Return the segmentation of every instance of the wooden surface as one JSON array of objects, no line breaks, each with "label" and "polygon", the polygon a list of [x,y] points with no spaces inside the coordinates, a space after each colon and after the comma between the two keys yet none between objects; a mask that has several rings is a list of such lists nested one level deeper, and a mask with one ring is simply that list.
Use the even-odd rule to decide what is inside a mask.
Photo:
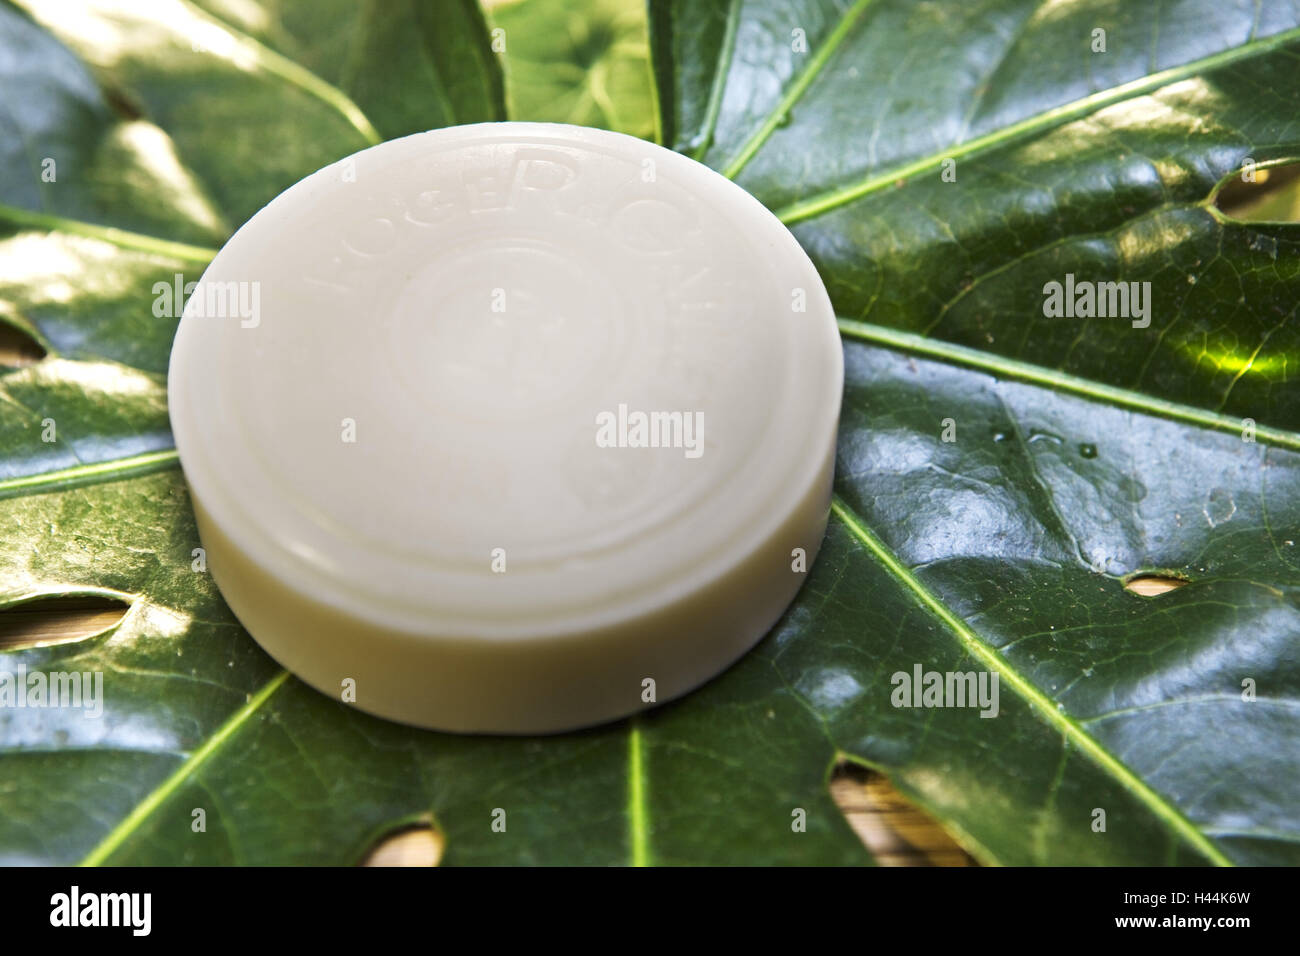
[{"label": "wooden surface", "polygon": [[859,838],[881,866],[973,866],[977,864],[934,820],[903,797],[882,774],[852,765],[845,765],[832,777],[831,794]]},{"label": "wooden surface", "polygon": [[1188,582],[1181,579],[1151,575],[1146,575],[1130,579],[1125,583],[1125,587],[1132,592],[1145,597],[1153,597],[1183,586]]},{"label": "wooden surface", "polygon": [[0,650],[10,650],[70,643],[100,634],[118,624],[128,609],[128,605],[121,601],[99,596],[71,596],[58,598],[40,599],[0,611]]},{"label": "wooden surface", "polygon": [[368,854],[361,865],[369,867],[428,867],[438,865],[444,846],[444,840],[441,834],[432,828],[428,820],[401,829],[380,841]]}]

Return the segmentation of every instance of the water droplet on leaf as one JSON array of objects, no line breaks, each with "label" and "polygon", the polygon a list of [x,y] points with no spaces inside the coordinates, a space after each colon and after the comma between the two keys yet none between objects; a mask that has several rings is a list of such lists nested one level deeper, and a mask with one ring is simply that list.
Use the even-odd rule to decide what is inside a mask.
[{"label": "water droplet on leaf", "polygon": [[1237,510],[1235,502],[1230,492],[1222,488],[1214,488],[1209,494],[1203,507],[1203,513],[1209,525],[1213,528],[1230,520]]}]

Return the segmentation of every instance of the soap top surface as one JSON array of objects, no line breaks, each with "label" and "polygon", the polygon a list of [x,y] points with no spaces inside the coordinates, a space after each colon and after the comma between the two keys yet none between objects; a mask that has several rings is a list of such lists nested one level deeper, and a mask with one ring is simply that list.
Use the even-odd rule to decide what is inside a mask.
[{"label": "soap top surface", "polygon": [[[773,532],[814,480],[836,425],[844,369],[833,311],[815,268],[786,228],[751,196],[710,169],[662,147],[616,133],[550,124],[495,123],[436,130],[381,144],[319,171],[284,192],[243,226],[214,259],[188,301],[171,359],[169,393],[178,449],[191,489],[213,520],[255,562],[339,609],[416,632],[433,616],[460,633],[489,637],[607,624],[724,573]],[[634,447],[655,437],[637,423],[657,426],[660,447]]]}]

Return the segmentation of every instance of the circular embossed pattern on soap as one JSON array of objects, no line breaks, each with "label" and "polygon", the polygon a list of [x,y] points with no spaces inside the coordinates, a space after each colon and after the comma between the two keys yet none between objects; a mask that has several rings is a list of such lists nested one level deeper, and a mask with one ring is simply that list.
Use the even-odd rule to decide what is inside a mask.
[{"label": "circular embossed pattern on soap", "polygon": [[173,428],[212,575],[238,618],[269,654],[319,691],[380,716],[440,730],[519,733],[558,731],[614,719],[682,694],[715,676],[756,643],[781,615],[808,574],[827,520],[843,368],[829,297],[808,257],[778,220],[742,189],[689,158],[622,134],[550,124],[498,123],[431,131],[372,147],[305,178],[261,210],[222,248],[187,301],[171,358],[169,392]]}]

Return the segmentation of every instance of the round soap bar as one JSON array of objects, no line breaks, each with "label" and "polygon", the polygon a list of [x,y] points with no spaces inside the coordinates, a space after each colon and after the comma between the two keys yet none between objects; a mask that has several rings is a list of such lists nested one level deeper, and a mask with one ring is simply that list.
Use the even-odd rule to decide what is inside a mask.
[{"label": "round soap bar", "polygon": [[551,733],[617,718],[685,693],[722,671],[761,638],[790,603],[819,547],[828,514],[843,370],[839,338],[829,298],[810,260],[780,222],[745,191],[701,164],[653,144],[612,132],[550,124],[495,123],[436,130],[385,143],[324,168],[285,191],[244,225],[217,255],[187,300],[171,357],[169,391],[172,425],[210,570],[234,613],[267,652],[307,684],[370,713],[424,727],[463,732]]}]

